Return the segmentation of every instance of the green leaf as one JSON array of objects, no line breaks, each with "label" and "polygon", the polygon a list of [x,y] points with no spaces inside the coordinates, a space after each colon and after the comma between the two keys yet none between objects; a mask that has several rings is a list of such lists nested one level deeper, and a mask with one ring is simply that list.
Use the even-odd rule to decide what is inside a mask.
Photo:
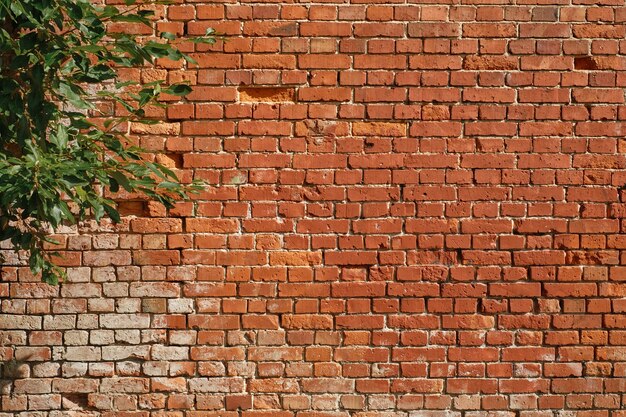
[{"label": "green leaf", "polygon": [[104,207],[97,199],[93,198],[90,202],[94,212],[95,219],[99,222],[104,215],[105,211]]},{"label": "green leaf", "polygon": [[171,190],[175,190],[179,188],[179,184],[177,183],[172,182],[168,181],[164,181],[160,183],[159,183],[158,187],[161,188]]},{"label": "green leaf", "polygon": [[50,209],[49,214],[50,218],[52,221],[52,225],[55,227],[61,224],[63,214],[61,208],[57,205],[55,205]]},{"label": "green leaf", "polygon": [[147,26],[151,26],[150,20],[145,17],[138,14],[130,15],[125,15],[120,14],[112,16],[110,20],[114,22],[118,22],[139,23],[144,24]]},{"label": "green leaf", "polygon": [[29,266],[31,270],[35,275],[41,272],[42,268],[44,264],[44,260],[43,256],[39,250],[31,251],[31,252],[29,260]]},{"label": "green leaf", "polygon": [[75,218],[69,207],[66,202],[62,201],[59,202],[59,207],[60,207],[62,212],[63,212],[64,219],[68,221],[73,224],[76,222]]},{"label": "green leaf", "polygon": [[52,133],[49,137],[50,137],[50,142],[54,144],[59,150],[64,150],[67,146],[69,137],[67,127],[63,125],[59,125],[57,131]]},{"label": "green leaf", "polygon": [[119,171],[112,171],[110,174],[113,179],[128,192],[132,192],[133,188],[129,180],[124,174]]},{"label": "green leaf", "polygon": [[112,206],[104,203],[103,207],[107,214],[115,223],[119,223],[121,220],[121,218],[118,211]]},{"label": "green leaf", "polygon": [[67,14],[70,18],[75,20],[79,20],[83,18],[83,12],[82,8],[77,5],[78,4],[67,3]]},{"label": "green leaf", "polygon": [[109,178],[109,187],[112,192],[117,193],[119,190],[119,185],[117,181],[114,178],[110,177]]},{"label": "green leaf", "polygon": [[172,41],[176,39],[176,37],[173,33],[167,32],[162,32],[159,37]]},{"label": "green leaf", "polygon": [[194,37],[189,39],[187,39],[194,43],[199,44],[208,44],[212,45],[216,43],[216,39],[212,37]]},{"label": "green leaf", "polygon": [[71,84],[65,81],[61,81],[59,85],[58,92],[61,96],[76,108],[85,110],[93,108],[93,105],[91,104],[84,98],[85,94],[80,87],[74,84]]},{"label": "green leaf", "polygon": [[164,92],[171,95],[180,96],[185,96],[189,94],[192,90],[191,86],[187,84],[180,83],[178,84],[174,84],[165,89]]}]

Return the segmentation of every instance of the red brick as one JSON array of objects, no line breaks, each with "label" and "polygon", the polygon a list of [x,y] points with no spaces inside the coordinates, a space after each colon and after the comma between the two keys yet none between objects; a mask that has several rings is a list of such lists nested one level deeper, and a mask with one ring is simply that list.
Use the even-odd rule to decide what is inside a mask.
[{"label": "red brick", "polygon": [[296,60],[295,56],[285,55],[283,56],[279,55],[259,54],[245,54],[243,57],[243,68],[262,69],[296,69]]},{"label": "red brick", "polygon": [[499,38],[514,37],[516,33],[516,28],[514,24],[508,23],[468,23],[463,25],[463,36],[471,38]]},{"label": "red brick", "polygon": [[332,316],[326,315],[297,314],[296,314],[294,315],[282,315],[282,326],[289,329],[331,329],[333,326],[333,321]]},{"label": "red brick", "polygon": [[312,55],[302,55],[298,56],[298,64],[299,68],[304,69],[320,68],[327,69],[345,69],[350,68],[350,56],[342,55],[310,54]]},{"label": "red brick", "polygon": [[431,37],[437,38],[444,37],[457,37],[461,31],[461,25],[453,23],[410,23],[408,26],[408,32],[409,36],[414,37],[426,38]]},{"label": "red brick", "polygon": [[626,33],[626,29],[621,25],[610,25],[588,24],[584,24],[580,25],[573,25],[573,35],[578,38],[623,38]]},{"label": "red brick", "polygon": [[[3,380],[10,381],[0,402],[5,414],[43,413],[87,408],[106,417],[346,417],[443,417],[513,415],[543,417],[558,409],[586,417],[622,417],[626,353],[626,256],[624,186],[626,182],[624,85],[626,14],[621,0],[523,1],[412,2],[371,0],[317,4],[281,2],[178,2],[153,7],[158,30],[201,37],[209,27],[225,37],[212,44],[177,43],[197,64],[158,59],[155,67],[119,69],[120,80],[188,81],[193,90],[186,98],[161,97],[168,107],[146,109],[148,117],[163,121],[150,127],[132,123],[129,140],[147,149],[145,157],[173,168],[183,183],[204,179],[203,189],[170,209],[136,195],[118,193],[122,222],[86,220],[55,231],[58,265],[68,268],[68,280],[58,287],[41,283],[24,264],[26,257],[2,245],[0,337]],[[151,37],[155,30],[147,26],[116,22],[109,29]],[[123,108],[98,101],[103,117]]]},{"label": "red brick", "polygon": [[323,36],[336,37],[349,37],[352,32],[352,28],[351,24],[347,22],[343,23],[335,22],[304,22],[300,24],[300,36],[310,36],[319,37]]},{"label": "red brick", "polygon": [[466,56],[464,59],[463,69],[470,70],[515,70],[519,68],[518,58],[506,56],[494,56],[489,55],[485,56]]},{"label": "red brick", "polygon": [[320,101],[324,102],[328,101],[333,102],[349,101],[351,97],[351,93],[350,89],[343,87],[330,88],[322,87],[303,87],[299,89],[298,98],[303,101]]}]

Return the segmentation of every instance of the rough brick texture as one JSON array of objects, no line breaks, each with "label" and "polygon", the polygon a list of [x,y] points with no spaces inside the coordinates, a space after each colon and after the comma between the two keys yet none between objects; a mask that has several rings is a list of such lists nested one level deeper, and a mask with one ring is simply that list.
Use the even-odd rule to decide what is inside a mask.
[{"label": "rough brick texture", "polygon": [[626,289],[626,156],[626,102],[626,8],[623,0],[585,0],[329,1],[322,4],[235,1],[179,4],[159,9],[160,29],[197,36],[211,26],[229,38],[215,46],[183,45],[199,62],[186,68],[162,61],[157,69],[128,71],[127,78],[188,80],[196,86],[189,99],[153,113],[166,123],[131,128],[145,147],[163,152],[158,160],[179,169],[182,179],[203,178],[209,189],[167,214],[159,205],[126,199],[121,207],[126,216],[121,224],[85,224],[80,234],[68,228],[59,238],[70,281],[59,287],[43,286],[20,265],[21,258],[7,251],[0,289],[1,416],[204,417],[626,417]]}]

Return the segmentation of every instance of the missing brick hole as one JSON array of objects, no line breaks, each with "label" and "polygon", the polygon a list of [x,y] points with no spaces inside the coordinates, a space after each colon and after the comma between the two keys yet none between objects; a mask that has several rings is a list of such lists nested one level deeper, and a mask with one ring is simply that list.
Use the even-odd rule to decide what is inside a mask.
[{"label": "missing brick hole", "polygon": [[265,102],[294,102],[295,98],[295,88],[278,88],[256,87],[239,87],[239,102],[250,102],[254,103]]},{"label": "missing brick hole", "polygon": [[598,69],[597,63],[595,59],[592,57],[586,56],[582,56],[584,57],[575,57],[574,60],[574,67],[575,69],[584,70],[594,70]]},{"label": "missing brick hole", "polygon": [[73,409],[88,410],[93,409],[89,404],[88,398],[88,394],[78,393],[76,394],[65,394],[63,398],[63,404],[65,408]]},{"label": "missing brick hole", "polygon": [[118,205],[118,210],[121,216],[130,216],[132,215],[141,217],[146,215],[147,213],[146,203],[141,201],[121,201]]},{"label": "missing brick hole", "polygon": [[171,169],[176,168],[180,169],[183,165],[183,158],[182,154],[170,153],[166,154],[156,154],[156,162],[160,163],[166,167]]}]

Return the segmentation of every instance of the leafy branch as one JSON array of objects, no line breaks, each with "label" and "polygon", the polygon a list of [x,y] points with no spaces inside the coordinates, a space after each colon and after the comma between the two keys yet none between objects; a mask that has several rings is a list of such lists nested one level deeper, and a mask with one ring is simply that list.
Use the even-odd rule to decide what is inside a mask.
[{"label": "leafy branch", "polygon": [[[92,215],[98,221],[106,215],[116,222],[120,220],[116,201],[108,196],[121,190],[142,195],[170,207],[178,200],[199,189],[200,183],[181,184],[174,171],[143,156],[146,151],[132,144],[128,136],[128,126],[132,123],[154,124],[159,122],[148,117],[146,110],[153,106],[164,106],[158,99],[162,93],[182,97],[191,92],[191,86],[181,83],[167,86],[163,80],[147,83],[118,81],[119,69],[153,66],[158,58],[195,63],[174,45],[175,35],[166,32],[143,39],[136,35],[109,31],[108,25],[115,22],[153,26],[154,12],[131,0],[127,0],[125,9],[109,5],[96,5],[87,0],[0,0],[0,241],[9,240],[16,251],[28,250],[30,269],[47,283],[57,283],[65,273],[51,261],[53,253],[44,250],[44,244],[53,242],[48,236],[61,225],[73,224]],[[104,101],[117,104],[115,115],[107,115],[97,107]],[[187,39],[197,43],[213,43],[217,40],[210,29],[205,37]],[[101,124],[94,116],[106,119]]]}]

